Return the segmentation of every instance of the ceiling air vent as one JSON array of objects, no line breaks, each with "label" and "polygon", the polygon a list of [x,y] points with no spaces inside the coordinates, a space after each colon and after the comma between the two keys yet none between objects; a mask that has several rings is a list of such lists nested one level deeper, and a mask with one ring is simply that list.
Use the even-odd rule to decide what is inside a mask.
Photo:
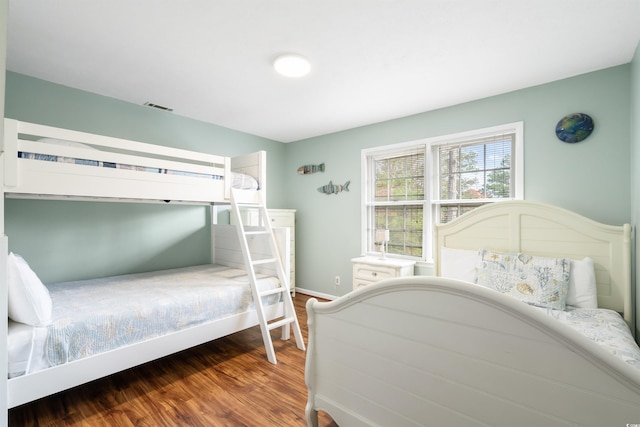
[{"label": "ceiling air vent", "polygon": [[174,110],[171,108],[167,107],[156,104],[149,102],[145,102],[144,105],[147,106],[165,111],[171,112]]}]

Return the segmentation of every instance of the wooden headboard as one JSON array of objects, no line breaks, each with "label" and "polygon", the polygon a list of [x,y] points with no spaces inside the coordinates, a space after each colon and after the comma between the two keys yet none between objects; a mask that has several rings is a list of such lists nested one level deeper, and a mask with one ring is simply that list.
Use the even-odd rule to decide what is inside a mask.
[{"label": "wooden headboard", "polygon": [[442,247],[473,250],[486,249],[507,252],[520,252],[538,256],[578,259],[589,257],[593,259],[595,268],[599,307],[611,309],[621,313],[627,322],[631,322],[632,311],[631,290],[631,225],[614,226],[602,224],[565,209],[537,202],[525,201],[505,201],[483,206],[463,215],[450,223],[436,225],[434,232],[434,254],[436,275],[440,276],[440,251]]}]

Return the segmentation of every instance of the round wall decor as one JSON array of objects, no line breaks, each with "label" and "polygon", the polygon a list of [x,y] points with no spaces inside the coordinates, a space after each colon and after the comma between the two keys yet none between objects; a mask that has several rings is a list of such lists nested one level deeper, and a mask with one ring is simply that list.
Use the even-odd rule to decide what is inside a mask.
[{"label": "round wall decor", "polygon": [[584,140],[591,134],[594,128],[594,124],[593,120],[589,115],[582,113],[573,113],[564,117],[557,123],[555,131],[558,138],[562,141],[568,143],[576,143]]}]

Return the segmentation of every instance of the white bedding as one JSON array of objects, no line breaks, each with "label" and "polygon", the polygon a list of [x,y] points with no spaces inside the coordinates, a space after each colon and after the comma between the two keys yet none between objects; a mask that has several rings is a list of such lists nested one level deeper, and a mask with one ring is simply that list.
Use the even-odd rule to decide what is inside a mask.
[{"label": "white bedding", "polygon": [[[597,308],[597,292],[595,274],[592,260],[588,256],[582,260],[569,260],[527,256],[523,254],[508,254],[483,250],[464,250],[442,247],[440,263],[442,276],[483,286],[508,295],[554,318],[577,331],[632,366],[640,369],[640,349],[634,340],[627,324],[619,314],[612,310]],[[554,267],[547,265],[551,261],[570,261],[569,271],[565,278],[565,289],[557,290],[562,279],[553,277],[549,271]],[[533,299],[537,287],[543,288],[550,296],[552,291],[563,294],[550,304]],[[523,268],[515,269],[512,263],[517,260],[521,261],[531,267],[533,279],[525,274]],[[548,282],[545,286],[535,286],[541,284],[541,277]],[[480,284],[480,278],[484,276],[489,279]],[[560,304],[562,309],[557,309]]]},{"label": "white bedding", "polygon": [[[250,310],[253,306],[251,291],[246,273],[242,270],[214,265],[200,266],[74,282],[68,282],[48,285],[54,308],[51,325],[44,327],[34,327],[10,321],[9,350],[9,376],[13,377],[79,359],[182,329]],[[259,276],[259,285],[263,290],[279,286],[277,278]],[[265,304],[277,302],[278,296],[265,297]]]},{"label": "white bedding", "polygon": [[22,375],[28,370],[28,365],[31,358],[31,352],[33,348],[33,342],[38,328],[21,323],[9,320],[8,329],[8,376],[11,378]]}]

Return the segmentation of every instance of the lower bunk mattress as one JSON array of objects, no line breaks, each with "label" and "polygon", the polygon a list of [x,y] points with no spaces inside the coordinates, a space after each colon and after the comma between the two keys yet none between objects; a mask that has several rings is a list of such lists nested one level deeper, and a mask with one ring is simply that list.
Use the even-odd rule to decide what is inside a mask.
[{"label": "lower bunk mattress", "polygon": [[[69,362],[149,339],[248,311],[253,309],[253,300],[247,274],[244,270],[215,265],[198,266],[80,281],[59,283],[47,285],[53,304],[52,322],[42,328],[9,321],[9,377],[15,377]],[[279,287],[279,282],[276,277],[258,275],[260,289],[265,290]],[[280,298],[279,294],[263,297],[264,305],[276,303]]]}]

